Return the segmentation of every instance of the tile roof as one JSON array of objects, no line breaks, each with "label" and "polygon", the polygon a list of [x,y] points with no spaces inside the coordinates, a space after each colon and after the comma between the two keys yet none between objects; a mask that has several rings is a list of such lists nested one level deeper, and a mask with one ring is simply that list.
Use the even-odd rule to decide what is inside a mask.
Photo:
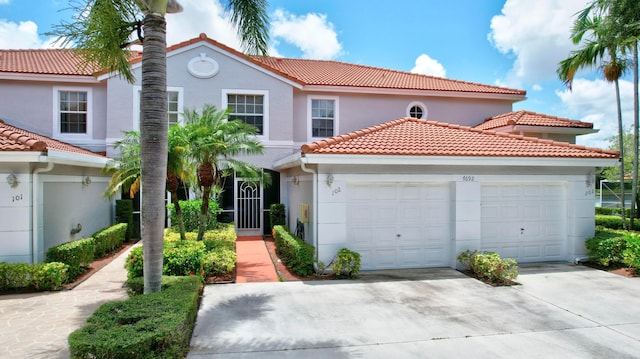
[{"label": "tile roof", "polygon": [[268,57],[253,57],[253,59],[271,68],[286,74],[296,79],[301,83],[307,85],[350,87],[419,90],[500,94],[524,96],[526,91],[444,78],[374,67],[334,61],[282,58]]},{"label": "tile roof", "polygon": [[[168,47],[168,53],[202,41],[222,49],[302,85],[352,87],[390,89],[444,91],[524,96],[526,91],[476,83],[455,80],[374,67],[331,61],[249,56],[209,38],[204,33],[199,36]],[[46,49],[44,50],[0,50],[0,72],[11,72],[44,74],[89,75],[106,72],[94,68],[81,66],[83,57],[67,49]],[[136,53],[129,62],[133,64],[141,61],[140,53]]]},{"label": "tile roof", "polygon": [[106,158],[103,156],[76,146],[28,131],[16,127],[5,123],[4,121],[0,119],[0,152],[46,152],[52,150],[76,154],[93,156]]},{"label": "tile roof", "polygon": [[584,122],[563,118],[556,117],[529,111],[521,110],[488,118],[481,124],[474,127],[478,129],[487,130],[507,126],[520,125],[553,127],[584,128],[593,129],[593,123]]},{"label": "tile roof", "polygon": [[95,67],[85,66],[83,57],[72,50],[68,49],[29,49],[25,50],[0,50],[0,72],[38,74],[61,75],[92,76],[96,70]]},{"label": "tile roof", "polygon": [[433,121],[429,121],[412,118],[403,118],[343,135],[303,145],[301,149],[303,154],[340,154],[363,155],[397,155],[420,156],[472,156],[495,157],[537,157],[560,158],[618,158],[618,152],[555,141],[515,135]]}]

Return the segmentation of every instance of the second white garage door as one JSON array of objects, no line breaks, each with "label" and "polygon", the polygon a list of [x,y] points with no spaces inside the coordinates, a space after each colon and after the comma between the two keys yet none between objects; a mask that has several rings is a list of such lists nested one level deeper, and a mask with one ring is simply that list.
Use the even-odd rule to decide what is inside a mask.
[{"label": "second white garage door", "polygon": [[380,269],[449,266],[450,230],[450,191],[448,183],[348,183],[347,227],[348,247],[361,254],[361,266],[362,270]]},{"label": "second white garage door", "polygon": [[513,258],[520,262],[564,260],[566,255],[566,219],[565,192],[563,184],[551,183],[529,184],[508,184],[482,184],[481,211],[481,244],[482,250],[498,252],[502,257]]}]

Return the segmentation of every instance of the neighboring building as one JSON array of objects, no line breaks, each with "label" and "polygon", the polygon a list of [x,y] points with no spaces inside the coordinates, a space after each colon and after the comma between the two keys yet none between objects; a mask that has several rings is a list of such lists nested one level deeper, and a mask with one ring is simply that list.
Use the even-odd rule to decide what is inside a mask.
[{"label": "neighboring building", "polygon": [[[268,233],[268,208],[271,203],[286,203],[289,226],[295,228],[298,220],[304,223],[307,241],[317,246],[319,258],[327,263],[340,247],[348,247],[363,253],[363,269],[438,266],[455,266],[455,254],[467,248],[494,250],[522,261],[571,260],[584,254],[583,239],[594,234],[593,181],[598,168],[617,164],[617,153],[572,145],[577,135],[593,132],[591,124],[522,111],[512,112],[512,104],[525,99],[525,91],[339,62],[265,57],[248,57],[203,35],[167,48],[169,122],[180,122],[183,110],[212,104],[219,108],[233,108],[231,116],[255,125],[265,149],[264,155],[244,158],[272,174],[272,185],[263,189],[239,177],[226,182],[224,206],[227,216],[234,219],[239,234]],[[139,129],[140,57],[131,60],[137,82],[131,85],[113,73],[99,73],[78,66],[79,59],[69,50],[4,50],[0,52],[0,98],[0,118],[13,125],[110,156],[116,156],[113,146],[124,130]]]}]

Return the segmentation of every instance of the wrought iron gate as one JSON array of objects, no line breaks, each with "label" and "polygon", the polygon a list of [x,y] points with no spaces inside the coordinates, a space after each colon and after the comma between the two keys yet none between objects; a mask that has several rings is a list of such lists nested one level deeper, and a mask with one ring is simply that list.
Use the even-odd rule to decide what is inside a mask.
[{"label": "wrought iron gate", "polygon": [[236,226],[239,231],[249,232],[253,232],[257,235],[262,234],[262,188],[259,181],[247,181],[239,178],[236,182]]}]

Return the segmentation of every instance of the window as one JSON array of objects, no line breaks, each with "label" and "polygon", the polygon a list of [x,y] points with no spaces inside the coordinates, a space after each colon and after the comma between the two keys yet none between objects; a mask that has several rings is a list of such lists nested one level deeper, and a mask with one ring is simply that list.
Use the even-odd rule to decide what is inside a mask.
[{"label": "window", "polygon": [[85,137],[91,134],[92,108],[92,93],[90,88],[58,87],[54,87],[53,95],[54,107],[54,137],[72,138]]},{"label": "window", "polygon": [[263,138],[263,140],[268,139],[269,123],[269,92],[265,90],[235,89],[223,89],[222,92],[221,104],[223,109],[230,109],[229,120],[239,119],[245,123],[255,126],[257,130],[256,135]]},{"label": "window", "polygon": [[426,119],[428,113],[427,108],[423,103],[417,102],[411,102],[407,108],[407,112],[406,115],[413,118],[422,119]]},{"label": "window", "polygon": [[263,135],[264,131],[264,95],[233,94],[227,94],[227,106],[230,111],[229,119],[232,120],[238,119],[247,124],[253,125],[257,130],[257,135]]},{"label": "window", "polygon": [[[167,87],[167,117],[169,126],[175,125],[181,122],[181,115],[183,111],[183,89],[176,87]],[[139,130],[139,125],[142,118],[141,103],[141,86],[136,86],[134,90],[134,113],[135,117],[134,120],[137,119],[134,123],[134,129]]]},{"label": "window", "polygon": [[315,138],[323,138],[335,136],[338,132],[338,98],[310,98],[309,103],[310,132],[310,137]]}]

